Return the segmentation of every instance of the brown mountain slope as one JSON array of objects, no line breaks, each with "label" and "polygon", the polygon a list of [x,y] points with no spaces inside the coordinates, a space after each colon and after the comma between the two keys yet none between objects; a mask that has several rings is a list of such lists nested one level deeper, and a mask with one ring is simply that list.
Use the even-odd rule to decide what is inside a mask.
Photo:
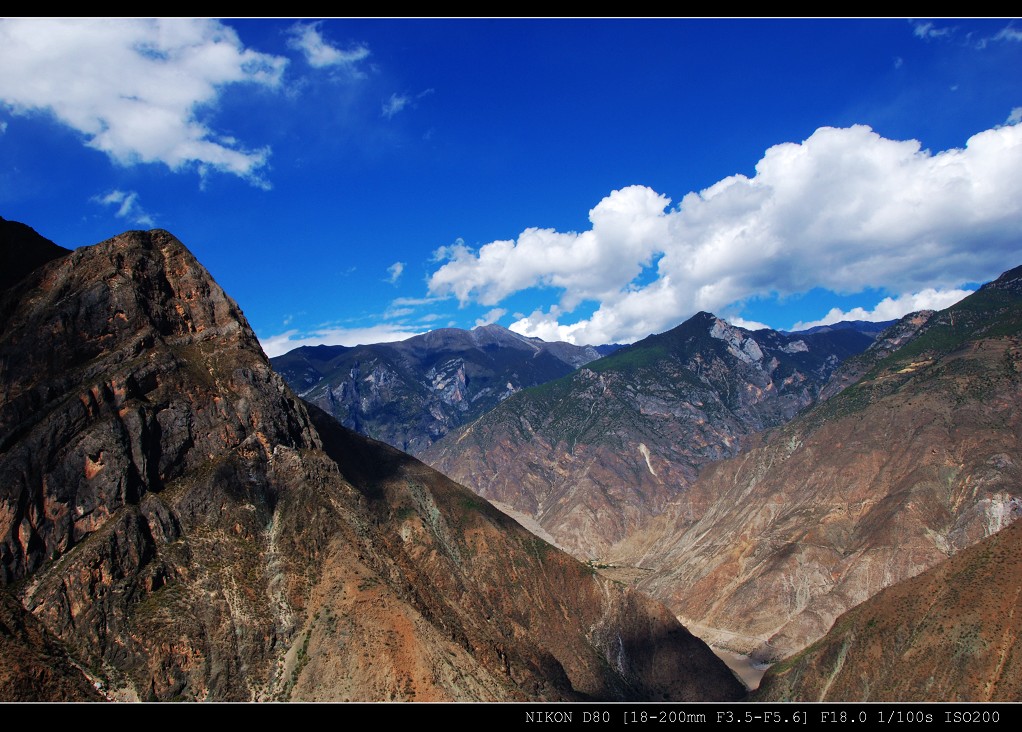
[{"label": "brown mountain slope", "polygon": [[752,332],[734,327],[708,313],[699,313],[678,327],[623,348],[563,378],[517,393],[471,424],[448,434],[423,453],[423,460],[489,499],[499,501],[535,519],[563,547],[582,558],[604,558],[610,547],[671,506],[695,518],[707,507],[699,496],[688,490],[704,464],[738,454],[742,440],[756,431],[785,422],[815,400],[820,388],[843,357],[862,351],[873,339],[854,330],[813,334],[785,334],[768,330]]},{"label": "brown mountain slope", "polygon": [[895,584],[839,617],[827,636],[794,657],[769,669],[755,697],[759,700],[880,701],[1018,701],[1022,696],[1022,661],[1018,640],[1022,631],[1022,535],[1022,524],[1016,523],[940,563],[919,576]]},{"label": "brown mountain slope", "polygon": [[116,697],[152,699],[436,699],[440,700],[539,699],[734,698],[742,693],[728,671],[659,604],[605,580],[531,536],[472,494],[408,457],[346,431],[319,414],[315,420],[271,369],[238,307],[173,236],[160,230],[131,232],[49,263],[0,296],[0,582],[103,688]]},{"label": "brown mountain slope", "polygon": [[769,435],[761,447],[707,469],[693,489],[717,499],[694,526],[679,515],[673,532],[666,522],[618,549],[624,557],[654,570],[638,585],[662,599],[684,619],[721,631],[714,638],[726,646],[766,659],[784,658],[824,635],[838,615],[887,586],[917,574],[1014,521],[1022,503],[1022,312],[1018,273],[1013,270],[952,308],[932,316],[918,336],[884,359],[863,380]]}]

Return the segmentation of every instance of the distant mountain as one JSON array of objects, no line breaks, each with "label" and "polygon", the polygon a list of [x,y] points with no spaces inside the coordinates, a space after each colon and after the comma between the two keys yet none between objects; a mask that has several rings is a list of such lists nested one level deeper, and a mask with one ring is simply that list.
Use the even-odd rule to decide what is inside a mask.
[{"label": "distant mountain", "polygon": [[892,585],[839,617],[827,635],[799,654],[770,668],[754,698],[766,701],[807,700],[832,701],[938,701],[955,702],[1018,701],[1022,696],[1022,657],[1018,652],[1018,639],[1022,633],[1022,562],[1022,523],[1016,522],[917,576]]},{"label": "distant mountain", "polygon": [[178,240],[165,231],[130,232],[49,262],[0,293],[0,699],[69,699],[97,698],[169,700],[682,700],[739,698],[745,692],[709,649],[680,626],[663,605],[606,579],[532,535],[483,500],[407,455],[345,429],[316,407],[306,407],[271,369],[241,311]]},{"label": "distant mountain", "polygon": [[[708,466],[691,490],[709,502],[696,523],[677,506],[618,548],[622,556],[650,570],[637,585],[662,599],[682,618],[705,629],[701,636],[767,661],[784,658],[825,635],[840,614],[896,582],[912,577],[1012,523],[1022,512],[1022,268],[1008,272],[950,308],[931,315],[911,315],[878,337],[878,352],[861,356],[868,371],[860,380],[764,437],[761,445],[733,459]],[[891,339],[902,344],[883,356]]]},{"label": "distant mountain", "polygon": [[873,339],[850,328],[810,334],[786,334],[771,330],[749,331],[737,328],[708,313],[699,313],[673,330],[641,340],[560,379],[514,395],[475,422],[451,433],[422,454],[427,462],[491,500],[499,501],[532,517],[564,547],[581,557],[599,558],[646,521],[672,506],[694,521],[705,510],[704,499],[688,491],[702,465],[738,454],[744,437],[765,428],[782,424],[814,401],[835,368],[847,357],[862,352]]},{"label": "distant mountain", "polygon": [[828,332],[836,330],[852,330],[875,337],[898,321],[898,319],[883,321],[865,321],[861,320],[847,321],[842,321],[832,324],[816,326],[792,333],[810,334]]},{"label": "distant mountain", "polygon": [[354,346],[320,346],[299,348],[270,360],[273,367],[299,395],[333,415],[345,426],[417,456],[454,428],[475,419],[517,391],[558,378],[614,350],[615,346],[580,346],[525,337],[493,323],[468,330],[442,328],[399,342]]}]

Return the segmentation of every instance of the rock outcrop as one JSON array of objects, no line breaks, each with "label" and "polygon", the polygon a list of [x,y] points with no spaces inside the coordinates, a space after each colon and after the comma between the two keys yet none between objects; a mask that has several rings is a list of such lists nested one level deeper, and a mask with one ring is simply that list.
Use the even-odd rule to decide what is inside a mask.
[{"label": "rock outcrop", "polygon": [[[241,311],[179,241],[165,231],[130,232],[36,268],[0,295],[0,586],[11,618],[26,610],[19,635],[42,653],[60,655],[110,698],[169,700],[329,699],[333,700],[730,699],[743,694],[733,676],[662,605],[603,578],[531,535],[480,498],[404,454],[350,432],[300,401],[271,369]],[[81,680],[69,671],[49,698],[77,698]],[[7,699],[36,692],[15,682],[0,687]],[[0,645],[2,668],[26,645]]]}]

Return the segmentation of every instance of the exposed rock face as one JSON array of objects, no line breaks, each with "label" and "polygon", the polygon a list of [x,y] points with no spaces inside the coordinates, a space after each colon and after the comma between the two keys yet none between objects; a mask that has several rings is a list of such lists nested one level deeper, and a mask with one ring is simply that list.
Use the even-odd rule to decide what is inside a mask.
[{"label": "exposed rock face", "polygon": [[[108,693],[119,698],[164,699],[678,699],[735,698],[743,693],[729,672],[658,603],[606,580],[539,540],[474,495],[405,455],[348,432],[317,411],[314,418],[271,369],[240,311],[173,235],[158,230],[126,234],[74,253],[30,274],[0,296],[0,579],[34,622]],[[23,646],[0,645],[0,653],[20,654]]]},{"label": "exposed rock face", "polygon": [[0,589],[0,660],[0,701],[100,701],[103,697],[97,692],[81,670],[77,668],[62,645],[4,589]]},{"label": "exposed rock face", "polygon": [[753,333],[732,326],[710,314],[702,312],[672,331],[648,338],[582,368],[567,377],[515,395],[472,424],[450,434],[423,454],[426,461],[484,496],[533,516],[560,544],[580,557],[604,558],[612,545],[672,505],[693,521],[707,508],[706,498],[688,491],[702,465],[738,454],[743,438],[758,430],[783,423],[814,400],[836,366],[849,355],[862,351],[873,339],[851,329],[812,334],[787,334],[766,330]]},{"label": "exposed rock face", "polygon": [[456,426],[472,421],[519,390],[560,377],[604,354],[614,347],[577,346],[559,342],[549,343],[517,334],[493,323],[469,331],[452,328],[440,329],[399,342],[348,347],[334,346],[302,347],[271,360],[273,366],[299,395],[333,415],[343,425],[417,456]]},{"label": "exposed rock face", "polygon": [[1022,694],[1022,658],[1018,653],[1018,639],[1022,630],[1022,537],[1022,524],[1016,523],[945,560],[919,576],[895,584],[841,616],[824,638],[794,657],[769,669],[756,695],[757,700],[884,701],[1018,701]]},{"label": "exposed rock face", "polygon": [[915,575],[1013,522],[1022,510],[1022,300],[1016,269],[954,306],[932,316],[913,338],[878,363],[862,380],[770,434],[761,447],[706,469],[692,491],[715,499],[694,526],[681,510],[630,540],[629,557],[657,571],[639,583],[688,621],[719,630],[718,643],[763,659],[784,658],[824,635],[838,615],[892,584]]}]

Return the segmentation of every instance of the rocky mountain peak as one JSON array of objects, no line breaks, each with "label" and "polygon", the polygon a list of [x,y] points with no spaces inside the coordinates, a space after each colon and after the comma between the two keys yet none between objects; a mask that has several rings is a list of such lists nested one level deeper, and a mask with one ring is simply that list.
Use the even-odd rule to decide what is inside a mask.
[{"label": "rocky mountain peak", "polygon": [[819,390],[843,358],[863,350],[872,339],[855,331],[791,335],[765,329],[754,333],[732,326],[709,312],[700,312],[669,331],[647,337],[545,385],[519,392],[468,426],[445,437],[422,454],[431,464],[490,498],[531,516],[564,547],[585,558],[604,558],[617,542],[673,504],[692,517],[702,510],[702,498],[688,490],[702,465],[737,454],[744,438],[761,429],[781,424],[815,400]]},{"label": "rocky mountain peak", "polygon": [[747,364],[757,363],[763,360],[764,354],[758,343],[752,337],[741,330],[732,326],[725,321],[715,317],[709,331],[710,336],[726,343],[730,354]]},{"label": "rocky mountain peak", "polygon": [[995,289],[1011,291],[1017,293],[1022,291],[1022,265],[1002,273],[999,277],[992,281],[983,285],[980,289]]},{"label": "rocky mountain peak", "polygon": [[[666,601],[680,616],[707,628],[710,637],[730,648],[766,659],[781,659],[823,636],[841,613],[893,583],[913,576],[1014,522],[1022,513],[1019,452],[1022,397],[1022,291],[1013,289],[1019,270],[996,286],[983,288],[940,313],[912,313],[880,334],[873,348],[844,362],[828,386],[833,395],[762,437],[744,453],[706,467],[689,491],[709,499],[697,521],[685,507],[672,508],[673,517],[631,537],[632,561],[653,569],[638,584]],[[815,657],[830,673],[816,678],[826,690],[839,672],[845,650],[855,647],[850,634],[836,633],[837,641]],[[864,668],[886,669],[876,650],[893,636],[860,625],[875,641],[868,654],[856,659],[847,672],[857,683],[872,676]],[[914,600],[921,609],[915,629],[930,623],[937,635],[944,633],[931,614],[935,592],[930,591]],[[901,604],[884,619],[892,627],[906,621]],[[912,681],[930,685],[932,665]],[[933,648],[924,636],[917,646]],[[946,595],[964,592],[955,585]],[[943,666],[947,655],[933,656]]]},{"label": "rocky mountain peak", "polygon": [[373,344],[353,348],[337,347],[301,348],[274,359],[274,366],[300,395],[334,415],[343,425],[416,455],[454,428],[471,421],[521,389],[556,379],[601,356],[597,349],[560,342],[550,343],[517,334],[494,323],[469,330],[442,328],[397,343]]}]

